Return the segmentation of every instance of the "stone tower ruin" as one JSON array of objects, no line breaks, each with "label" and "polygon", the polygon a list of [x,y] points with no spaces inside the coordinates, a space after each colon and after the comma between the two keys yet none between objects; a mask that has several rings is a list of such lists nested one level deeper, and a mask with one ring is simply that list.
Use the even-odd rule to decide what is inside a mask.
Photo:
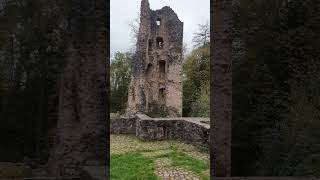
[{"label": "stone tower ruin", "polygon": [[170,7],[166,6],[159,10],[151,10],[148,0],[141,0],[140,25],[137,42],[136,53],[132,62],[132,75],[128,95],[128,114],[155,112],[153,113],[165,112],[168,117],[181,117],[182,113],[182,60],[183,38],[183,22],[180,21],[177,15]]}]

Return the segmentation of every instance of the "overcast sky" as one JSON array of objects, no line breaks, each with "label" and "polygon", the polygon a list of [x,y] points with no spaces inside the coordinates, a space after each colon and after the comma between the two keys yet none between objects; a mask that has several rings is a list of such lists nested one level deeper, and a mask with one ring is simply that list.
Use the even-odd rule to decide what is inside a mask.
[{"label": "overcast sky", "polygon": [[[132,36],[130,26],[127,24],[137,18],[140,10],[140,6],[141,0],[111,0],[110,4],[111,12],[110,29],[111,27],[111,52],[113,57],[115,52],[119,51],[124,52],[130,50],[134,45],[132,41]],[[149,0],[150,6],[152,10],[160,9],[165,6],[170,6],[177,14],[179,18],[184,24],[184,41],[187,45],[188,49],[192,48],[192,41],[193,33],[197,31],[198,27],[198,24],[204,24],[210,21],[210,0]]]}]

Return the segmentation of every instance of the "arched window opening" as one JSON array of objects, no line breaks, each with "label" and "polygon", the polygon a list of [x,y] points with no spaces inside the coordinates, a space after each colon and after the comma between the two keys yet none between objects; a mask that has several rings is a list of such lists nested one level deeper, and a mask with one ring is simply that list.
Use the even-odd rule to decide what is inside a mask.
[{"label": "arched window opening", "polygon": [[156,42],[157,40],[157,46],[158,48],[162,48],[164,46],[164,42],[162,37],[157,37]]},{"label": "arched window opening", "polygon": [[165,104],[165,96],[166,98],[165,90],[167,90],[163,87],[162,86],[159,90],[159,103],[161,104]]},{"label": "arched window opening", "polygon": [[161,24],[161,18],[157,18],[156,22],[157,26],[160,26]]},{"label": "arched window opening", "polygon": [[160,61],[159,62],[159,78],[164,79],[165,77],[165,66],[166,62],[162,60]]}]

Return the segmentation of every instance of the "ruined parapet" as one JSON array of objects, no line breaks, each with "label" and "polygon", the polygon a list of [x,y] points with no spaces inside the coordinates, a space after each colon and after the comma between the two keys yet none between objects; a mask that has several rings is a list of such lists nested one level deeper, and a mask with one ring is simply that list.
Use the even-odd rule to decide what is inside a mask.
[{"label": "ruined parapet", "polygon": [[145,141],[168,140],[179,140],[196,145],[205,146],[209,146],[210,118],[193,117],[159,118],[152,118],[144,114],[136,114],[135,118],[121,117],[117,117],[111,118],[111,134],[130,134],[134,135],[141,140]]},{"label": "ruined parapet", "polygon": [[114,118],[110,118],[110,133],[113,134],[135,134],[136,132],[136,124],[137,118],[133,117],[116,117]]},{"label": "ruined parapet", "polygon": [[180,21],[176,13],[171,8],[166,6],[159,10],[152,10],[150,9],[148,0],[142,0],[141,4],[140,25],[138,37],[136,54],[132,63],[132,74],[128,98],[128,110],[129,114],[135,114],[138,112],[148,113],[149,112],[167,112],[169,117],[181,117],[182,113],[182,58],[183,36],[183,22]]},{"label": "ruined parapet", "polygon": [[197,117],[191,118],[184,117],[180,118],[152,118],[145,116],[138,116],[136,127],[136,136],[140,139],[146,141],[164,140],[168,139],[181,140],[195,145],[208,146],[209,144],[209,135],[210,127],[209,122],[210,122],[209,118],[201,118]]}]

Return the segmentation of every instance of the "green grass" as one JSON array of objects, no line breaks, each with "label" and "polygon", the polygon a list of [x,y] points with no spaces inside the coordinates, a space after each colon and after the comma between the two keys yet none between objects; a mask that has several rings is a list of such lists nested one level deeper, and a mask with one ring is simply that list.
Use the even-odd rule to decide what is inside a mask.
[{"label": "green grass", "polygon": [[184,153],[176,151],[171,152],[173,153],[168,154],[168,156],[172,161],[172,165],[174,166],[181,167],[187,169],[191,171],[197,175],[201,177],[201,179],[205,180],[209,179],[208,175],[204,174],[205,171],[209,169],[209,163],[202,160],[200,160],[193,158],[190,156]]},{"label": "green grass", "polygon": [[190,147],[186,145],[180,146],[179,142],[169,143],[161,141],[155,143],[153,142],[146,142],[136,139],[136,137],[122,137],[114,136],[111,146],[111,180],[155,180],[160,179],[155,173],[157,167],[157,171],[165,169],[168,170],[172,169],[173,170],[177,168],[192,172],[193,175],[197,176],[202,180],[209,180],[209,161],[206,157],[208,154],[209,149],[206,147]]},{"label": "green grass", "polygon": [[111,180],[139,180],[143,179],[148,180],[156,180],[160,179],[154,174],[154,160],[151,158],[143,157],[140,153],[134,152],[124,154],[120,155],[111,155],[111,166],[110,173]]},{"label": "green grass", "polygon": [[204,146],[200,146],[196,148],[198,149],[198,151],[202,153],[206,153],[209,154],[210,152],[209,148]]},{"label": "green grass", "polygon": [[[205,161],[196,159],[184,153],[180,152],[173,148],[172,147],[172,151],[166,154],[161,155],[153,157],[145,157],[139,152],[145,152],[147,151],[132,152],[124,154],[118,155],[111,155],[111,180],[139,180],[143,179],[148,180],[157,180],[159,179],[154,173],[155,168],[154,163],[156,159],[161,158],[169,158],[172,162],[172,166],[179,167],[192,171],[196,175],[197,175],[203,180],[209,180],[208,174],[204,173],[209,170],[209,163]],[[152,152],[151,150],[146,152]]]}]

